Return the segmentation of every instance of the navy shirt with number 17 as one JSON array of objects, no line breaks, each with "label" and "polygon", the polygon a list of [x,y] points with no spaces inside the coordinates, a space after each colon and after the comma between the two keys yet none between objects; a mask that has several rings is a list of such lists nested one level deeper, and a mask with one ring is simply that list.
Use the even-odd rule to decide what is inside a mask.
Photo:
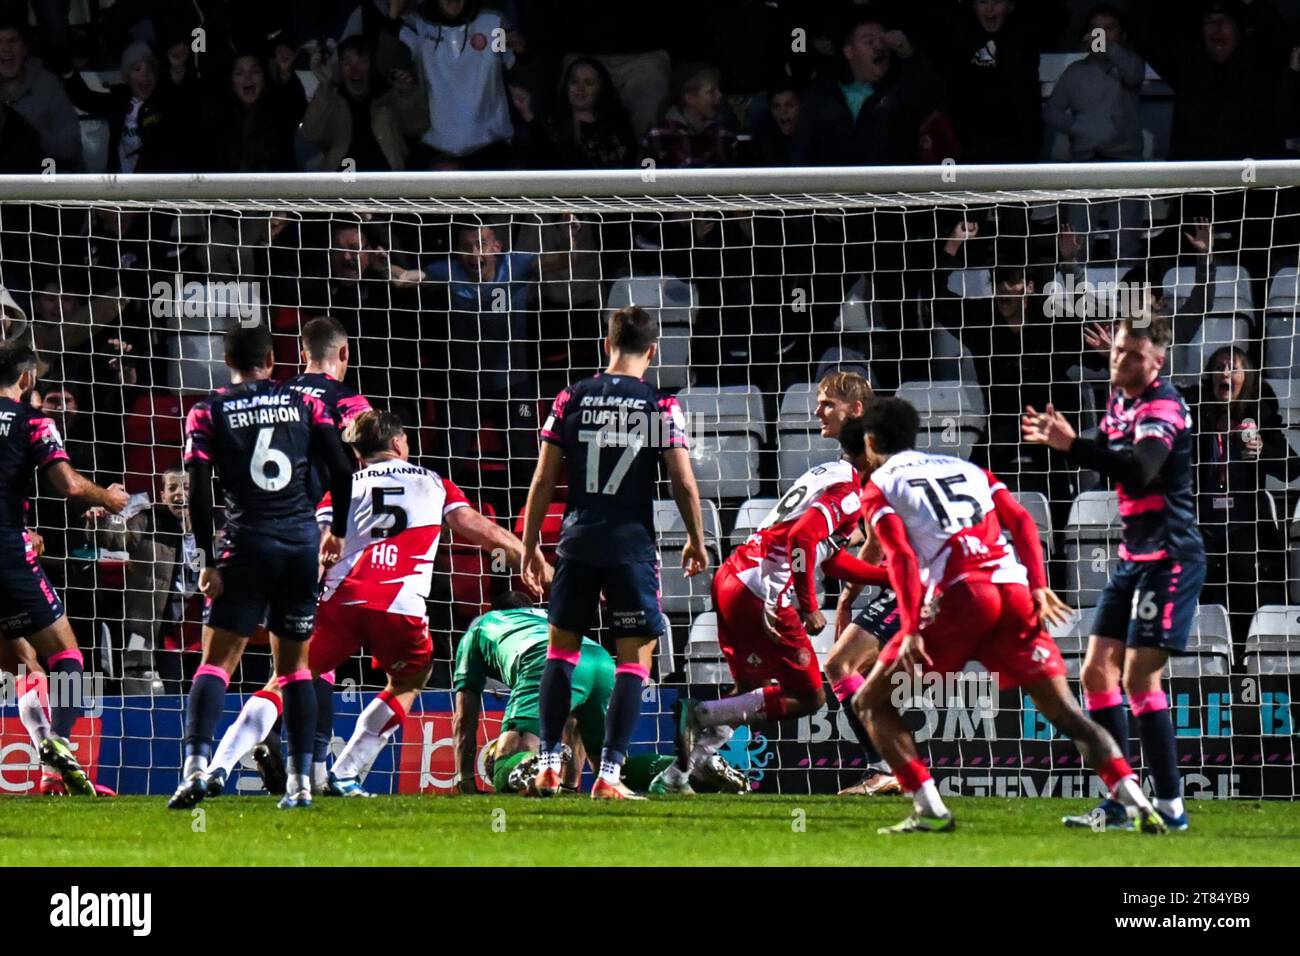
[{"label": "navy shirt with number 17", "polygon": [[222,488],[227,516],[227,531],[242,529],[272,537],[301,538],[315,533],[311,451],[314,431],[338,434],[334,417],[320,399],[283,382],[266,380],[243,383],[224,388],[193,406],[186,421],[185,462],[209,461]]},{"label": "navy shirt with number 17", "polygon": [[666,449],[689,448],[684,415],[676,400],[636,377],[599,373],[560,392],[540,433],[541,440],[561,447],[567,464],[569,489],[558,552],[560,558],[600,566],[607,566],[657,560],[653,515],[660,461]]}]

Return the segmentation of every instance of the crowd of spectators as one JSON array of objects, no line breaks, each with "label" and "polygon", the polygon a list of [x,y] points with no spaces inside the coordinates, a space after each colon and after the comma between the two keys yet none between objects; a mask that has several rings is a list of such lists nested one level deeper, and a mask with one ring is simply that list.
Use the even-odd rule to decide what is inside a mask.
[{"label": "crowd of spectators", "polygon": [[[1210,312],[1217,265],[1241,265],[1262,303],[1269,279],[1297,259],[1296,194],[1262,189],[1173,199],[929,209],[476,216],[55,207],[15,204],[0,206],[0,338],[30,337],[44,361],[36,400],[57,420],[76,468],[103,484],[121,479],[138,497],[122,523],[40,499],[34,520],[84,646],[105,646],[96,628],[113,626],[114,670],[137,683],[179,679],[183,668],[154,654],[194,646],[199,611],[178,461],[183,410],[224,377],[219,336],[241,316],[212,307],[215,286],[240,286],[276,333],[279,376],[297,371],[300,327],[317,314],[335,317],[349,335],[348,381],[410,425],[415,456],[453,478],[503,521],[518,516],[535,458],[539,412],[560,387],[601,363],[602,318],[617,283],[643,276],[689,284],[691,382],[758,387],[771,423],[782,393],[830,365],[859,365],[880,391],[966,374],[934,345],[942,331],[964,348],[987,416],[973,455],[1019,490],[1046,494],[1058,529],[1090,477],[1019,441],[1019,411],[1050,402],[1088,427],[1106,398],[1108,326],[1052,311],[1051,288],[1107,263],[1173,321],[1177,343],[1191,342]],[[512,2],[490,10],[471,0],[246,3],[117,1],[85,28],[60,25],[55,2],[0,20],[0,172],[85,169],[79,112],[107,123],[107,172],[589,168],[942,162],[1124,161],[1149,155],[1140,99],[1149,62],[1175,91],[1170,155],[1177,159],[1281,156],[1300,116],[1300,56],[1271,1],[1082,5],[1046,0],[849,4]],[[1227,603],[1240,632],[1258,604],[1286,600],[1286,543],[1265,490],[1300,478],[1264,361],[1262,315],[1255,313],[1245,339],[1177,372],[1196,413],[1198,503],[1213,562],[1205,601]],[[1042,53],[1080,51],[1045,100],[1037,71]],[[955,293],[965,274],[988,269],[991,295]],[[1190,268],[1191,288],[1165,296],[1163,277],[1175,265]],[[760,460],[765,492],[776,491],[774,453]],[[850,302],[865,303],[866,321],[845,324]],[[108,68],[119,76],[102,89],[86,75]]]},{"label": "crowd of spectators", "polygon": [[[1100,4],[1069,0],[849,0],[812,4],[792,0],[629,3],[615,10],[593,0],[367,0],[283,0],[279,2],[127,0],[80,4],[83,23],[69,24],[69,0],[0,3],[1,164],[6,171],[40,171],[51,160],[60,169],[108,172],[584,168],[788,165],[1036,162],[1041,159],[1136,160],[1153,155],[1141,102],[1149,67],[1173,92],[1165,156],[1174,160],[1283,157],[1300,129],[1300,23],[1291,0],[1136,0]],[[107,147],[84,156],[78,111],[107,125]],[[1059,75],[1039,76],[1044,54],[1079,53]],[[112,80],[105,88],[87,86],[90,73]]]}]

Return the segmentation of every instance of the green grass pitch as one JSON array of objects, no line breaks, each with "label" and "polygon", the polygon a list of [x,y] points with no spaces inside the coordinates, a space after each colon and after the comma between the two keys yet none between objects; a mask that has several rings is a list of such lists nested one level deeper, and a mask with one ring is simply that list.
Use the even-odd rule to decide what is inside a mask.
[{"label": "green grass pitch", "polygon": [[0,859],[10,866],[221,865],[751,865],[810,866],[1059,865],[1255,866],[1300,864],[1300,802],[1191,802],[1192,830],[1159,838],[1124,832],[1066,831],[1059,822],[1062,813],[1083,811],[1091,804],[1079,800],[963,798],[948,801],[959,822],[955,833],[885,837],[874,831],[907,815],[904,799],[758,796],[661,799],[635,803],[594,803],[584,796],[535,801],[514,797],[392,797],[372,799],[322,799],[309,811],[280,811],[269,797],[225,797],[205,802],[203,816],[165,810],[163,797],[124,797],[107,800],[25,797],[0,801]]}]

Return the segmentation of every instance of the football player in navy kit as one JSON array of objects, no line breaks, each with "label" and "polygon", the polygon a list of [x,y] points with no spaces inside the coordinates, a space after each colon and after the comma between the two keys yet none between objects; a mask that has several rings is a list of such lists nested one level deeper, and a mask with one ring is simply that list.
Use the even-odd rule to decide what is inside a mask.
[{"label": "football player in navy kit", "polygon": [[[232,384],[195,405],[187,418],[185,460],[190,477],[190,511],[196,542],[206,562],[200,577],[200,590],[209,600],[203,640],[203,656],[188,698],[182,783],[167,805],[175,809],[189,808],[206,796],[205,771],[229,679],[257,625],[265,618],[284,702],[290,766],[289,780],[281,808],[309,807],[316,700],[307,661],[307,645],[314,621],[318,582],[317,552],[326,567],[338,560],[347,516],[339,513],[324,536],[317,529],[309,487],[313,462],[325,461],[334,500],[350,500],[352,467],[333,417],[320,399],[272,380],[273,358],[269,329],[260,325],[230,329],[225,338],[225,361],[232,371]],[[221,554],[213,551],[212,480],[215,475],[223,489],[227,519]]]},{"label": "football player in navy kit", "polygon": [[[1129,725],[1120,680],[1139,728],[1144,757],[1155,787],[1155,807],[1171,830],[1187,830],[1173,726],[1161,680],[1170,655],[1186,650],[1207,567],[1193,494],[1192,416],[1180,393],[1161,373],[1173,337],[1168,319],[1157,314],[1126,317],[1117,328],[1109,355],[1113,391],[1096,440],[1077,437],[1072,426],[1050,405],[1041,413],[1029,407],[1022,423],[1025,441],[1047,445],[1068,455],[1072,462],[1115,480],[1123,531],[1118,566],[1099,599],[1081,677],[1086,705],[1093,719],[1107,728],[1127,758],[1129,747]],[[1066,826],[1132,828],[1124,807],[1108,799],[1087,815],[1063,819]]]},{"label": "football player in navy kit", "polygon": [[617,646],[615,684],[609,707],[599,773],[591,795],[599,800],[636,797],[621,781],[622,766],[640,709],[642,684],[647,681],[655,643],[667,628],[659,603],[659,568],[652,512],[661,458],[688,533],[681,564],[688,577],[708,568],[698,490],[690,464],[685,418],[676,401],[642,379],[657,353],[658,320],[635,305],[612,313],[605,347],[610,359],[607,369],[560,392],[541,431],[542,448],[525,511],[523,581],[534,589],[539,588],[544,565],[539,546],[540,530],[563,466],[567,464],[571,479],[550,600],[548,657],[540,687],[541,751],[533,789],[539,796],[552,796],[561,789],[562,734],[569,717],[572,674],[581,654],[581,635],[595,625],[601,594],[605,597]]},{"label": "football player in navy kit", "polygon": [[42,471],[56,494],[118,514],[125,508],[128,496],[120,483],[104,489],[78,473],[69,462],[60,434],[54,422],[23,400],[37,382],[38,357],[31,347],[16,341],[0,342],[0,638],[7,640],[26,639],[44,661],[49,689],[49,732],[39,744],[39,755],[43,766],[58,771],[69,794],[93,796],[96,789],[76,759],[67,740],[81,708],[83,659],[62,603],[39,564],[33,542],[24,525],[33,472]]}]

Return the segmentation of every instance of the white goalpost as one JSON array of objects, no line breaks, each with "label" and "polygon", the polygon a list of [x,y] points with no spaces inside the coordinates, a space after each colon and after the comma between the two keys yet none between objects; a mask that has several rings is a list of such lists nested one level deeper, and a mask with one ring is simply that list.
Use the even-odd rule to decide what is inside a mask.
[{"label": "white goalpost", "polygon": [[[1057,634],[1075,689],[1094,603],[1118,557],[1119,521],[1114,490],[1100,477],[1019,442],[1018,410],[1051,400],[1084,431],[1097,428],[1109,395],[1105,332],[1112,318],[1145,305],[1168,313],[1175,333],[1168,372],[1194,409],[1197,514],[1211,560],[1190,654],[1173,660],[1168,685],[1188,797],[1295,797],[1300,784],[1294,740],[1300,665],[1300,458],[1300,161],[568,172],[0,176],[0,338],[32,341],[43,361],[37,398],[63,431],[74,466],[103,483],[123,480],[133,499],[124,519],[88,519],[37,484],[29,520],[47,543],[44,559],[103,692],[73,731],[79,757],[99,781],[125,793],[170,793],[180,772],[183,713],[201,620],[186,530],[171,508],[186,410],[227,379],[220,338],[235,323],[267,323],[275,338],[278,375],[299,371],[298,331],[313,316],[334,316],[350,334],[349,384],[404,418],[417,461],[454,480],[485,515],[518,532],[540,424],[559,389],[596,370],[608,311],[635,303],[657,314],[663,339],[651,380],[677,397],[686,413],[714,568],[740,543],[808,467],[837,457],[814,418],[817,382],[827,371],[851,370],[919,407],[923,446],[981,462],[1005,480],[1037,520],[1054,589],[1080,613]],[[1017,691],[997,692],[975,666],[914,699],[908,718],[942,791],[956,794],[1084,796],[1101,792],[1074,751]],[[428,690],[366,780],[374,793],[449,792],[453,787],[451,662],[459,635],[513,577],[500,561],[444,536],[429,610],[438,661]],[[672,753],[672,700],[724,694],[731,680],[717,643],[707,575],[688,582],[678,568],[685,537],[665,482],[656,511],[670,636],[662,643],[632,749]],[[833,793],[862,774],[862,754],[834,699],[819,715],[737,734],[722,753],[762,793]],[[0,711],[0,793],[32,792],[40,774],[7,681]],[[384,678],[358,658],[336,684],[336,749]],[[220,730],[267,677],[269,654],[254,647],[235,676]],[[498,725],[504,694],[487,694],[480,745]],[[262,785],[246,761],[230,789],[258,793]],[[834,627],[811,637],[820,657],[829,652]],[[553,548],[563,501],[542,533]],[[828,618],[838,589],[825,586]]]}]

